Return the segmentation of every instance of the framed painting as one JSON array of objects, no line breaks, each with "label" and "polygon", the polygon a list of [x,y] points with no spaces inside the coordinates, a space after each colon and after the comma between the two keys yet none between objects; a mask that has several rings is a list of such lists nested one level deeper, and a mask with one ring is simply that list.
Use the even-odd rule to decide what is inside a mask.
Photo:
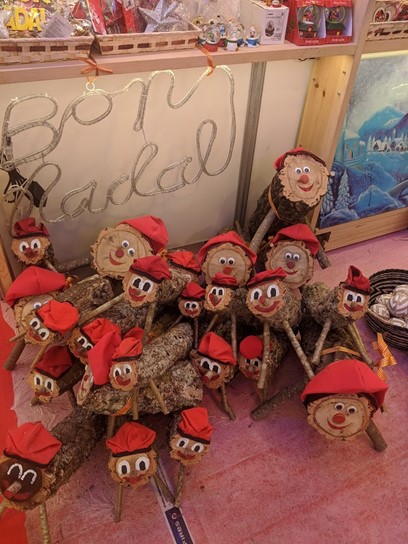
[{"label": "framed painting", "polygon": [[408,55],[404,54],[366,57],[361,61],[341,134],[338,143],[332,168],[332,174],[327,193],[321,205],[316,224],[316,232],[328,238],[325,249],[332,249],[408,228]]}]

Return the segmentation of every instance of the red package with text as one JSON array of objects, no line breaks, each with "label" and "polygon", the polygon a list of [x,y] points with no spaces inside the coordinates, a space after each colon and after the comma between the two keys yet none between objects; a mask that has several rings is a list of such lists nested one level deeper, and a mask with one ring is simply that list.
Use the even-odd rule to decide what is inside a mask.
[{"label": "red package with text", "polygon": [[105,27],[108,34],[120,34],[127,33],[122,5],[116,0],[100,0],[103,16]]},{"label": "red package with text", "polygon": [[107,31],[104,22],[103,14],[101,5],[99,0],[87,0],[88,9],[92,24],[94,32],[97,34],[106,35]]},{"label": "red package with text", "polygon": [[135,33],[140,31],[137,28],[136,18],[136,14],[137,8],[135,4],[135,0],[119,0],[122,5],[122,8],[124,17],[124,21],[127,33]]}]

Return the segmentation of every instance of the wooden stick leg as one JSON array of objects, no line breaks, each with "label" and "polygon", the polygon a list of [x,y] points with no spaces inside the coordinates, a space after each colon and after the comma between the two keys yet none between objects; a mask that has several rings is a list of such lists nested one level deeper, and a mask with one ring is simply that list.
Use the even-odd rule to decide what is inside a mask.
[{"label": "wooden stick leg", "polygon": [[44,263],[48,269],[54,272],[58,272],[54,265],[47,259],[46,260],[45,258]]},{"label": "wooden stick leg", "polygon": [[270,209],[255,233],[250,243],[250,249],[256,253],[258,253],[261,246],[262,242],[274,220],[276,216],[272,209]]},{"label": "wooden stick leg", "polygon": [[353,322],[348,325],[348,330],[363,360],[373,369],[374,363],[373,361],[368,354],[355,323]]},{"label": "wooden stick leg", "polygon": [[237,318],[235,314],[231,314],[231,338],[232,342],[231,343],[234,357],[237,361],[238,357],[237,336]]},{"label": "wooden stick leg", "polygon": [[211,320],[210,323],[205,331],[204,335],[205,334],[206,334],[212,330],[219,318],[219,314],[214,314],[214,315]]},{"label": "wooden stick leg", "polygon": [[367,435],[369,436],[373,443],[374,447],[375,450],[380,452],[385,450],[387,448],[387,444],[384,439],[378,428],[372,419],[370,419],[370,422],[366,430]]},{"label": "wooden stick leg", "polygon": [[12,336],[9,340],[10,343],[15,342],[19,340],[25,336],[27,331],[23,331],[13,337]]},{"label": "wooden stick leg", "polygon": [[198,344],[199,328],[199,323],[198,318],[194,318],[194,344],[193,346],[195,350],[198,348]]},{"label": "wooden stick leg", "polygon": [[157,486],[161,491],[168,502],[170,502],[174,505],[175,500],[174,496],[172,494],[166,484],[159,475],[160,474],[156,473],[153,476],[155,482]]},{"label": "wooden stick leg", "polygon": [[185,465],[184,465],[180,463],[180,465],[177,483],[176,491],[176,495],[174,505],[179,508],[181,501],[181,497],[184,487],[185,481],[186,469]]},{"label": "wooden stick leg", "polygon": [[313,355],[311,359],[311,365],[316,366],[319,364],[321,352],[323,348],[324,343],[329,332],[332,324],[332,319],[328,318],[325,322],[319,337],[316,343],[315,349]]},{"label": "wooden stick leg", "polygon": [[111,438],[113,435],[115,430],[116,418],[115,416],[106,416],[108,417],[107,432],[106,436],[107,438]]},{"label": "wooden stick leg", "polygon": [[161,409],[164,414],[168,414],[170,412],[169,411],[159,390],[156,385],[152,379],[149,379],[149,385],[154,394],[156,399],[158,402]]},{"label": "wooden stick leg", "polygon": [[152,328],[154,317],[156,312],[156,308],[157,304],[155,303],[151,303],[148,308],[144,327],[144,332],[143,343],[146,343],[147,341],[148,336]]},{"label": "wooden stick leg", "polygon": [[294,349],[307,375],[310,379],[314,377],[314,373],[306,356],[302,348],[293,331],[288,322],[288,321],[284,320],[283,325],[286,333]]},{"label": "wooden stick leg", "polygon": [[269,372],[270,360],[270,328],[268,322],[264,321],[263,326],[263,355],[261,368],[257,386],[260,389],[265,389],[266,386],[267,376]]},{"label": "wooden stick leg", "polygon": [[134,421],[138,420],[139,416],[138,405],[139,394],[139,390],[137,386],[133,389],[132,396],[132,418]]},{"label": "wooden stick leg", "polygon": [[120,522],[121,518],[122,511],[123,497],[124,485],[122,484],[118,484],[114,510],[114,522],[116,523]]},{"label": "wooden stick leg", "polygon": [[10,370],[10,371],[14,369],[16,365],[18,360],[24,349],[26,344],[24,338],[20,338],[16,343],[12,349],[3,365],[5,370]]},{"label": "wooden stick leg", "polygon": [[220,388],[221,395],[222,405],[225,411],[231,420],[235,420],[236,418],[235,414],[228,401],[226,388],[225,384],[222,384]]},{"label": "wooden stick leg", "polygon": [[45,502],[44,502],[39,505],[40,521],[40,523],[43,540],[43,544],[51,544],[51,539],[49,529],[48,519]]},{"label": "wooden stick leg", "polygon": [[308,380],[308,379],[299,380],[299,381],[294,384],[283,389],[278,393],[269,399],[268,399],[252,411],[251,415],[254,420],[260,420],[267,416],[273,409],[281,404],[286,400],[301,392],[304,388]]},{"label": "wooden stick leg", "polygon": [[71,388],[67,390],[68,396],[72,407],[75,408],[77,405],[76,397],[72,387]]},{"label": "wooden stick leg", "polygon": [[80,327],[92,319],[93,319],[102,313],[105,312],[124,299],[125,296],[124,293],[120,293],[119,295],[103,304],[94,310],[93,310],[86,314],[79,320],[78,325]]}]

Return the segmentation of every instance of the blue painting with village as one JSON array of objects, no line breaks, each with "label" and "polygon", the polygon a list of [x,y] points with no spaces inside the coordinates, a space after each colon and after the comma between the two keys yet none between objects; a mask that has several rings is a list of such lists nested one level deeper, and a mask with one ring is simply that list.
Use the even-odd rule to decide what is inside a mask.
[{"label": "blue painting with village", "polygon": [[342,132],[338,144],[332,169],[332,177],[320,211],[319,227],[324,228],[401,208],[408,206],[408,55],[398,55],[378,58],[364,58],[360,65]]}]

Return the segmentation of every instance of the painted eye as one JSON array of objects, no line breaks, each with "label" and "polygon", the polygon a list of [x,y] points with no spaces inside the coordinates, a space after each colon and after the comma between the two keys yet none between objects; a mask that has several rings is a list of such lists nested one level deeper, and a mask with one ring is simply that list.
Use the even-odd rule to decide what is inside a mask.
[{"label": "painted eye", "polygon": [[228,259],[228,264],[231,265],[231,266],[235,264],[235,259],[231,257]]},{"label": "painted eye", "polygon": [[311,172],[311,171],[310,167],[306,166],[303,168],[303,172],[307,174]]},{"label": "painted eye", "polygon": [[293,260],[295,261],[299,261],[300,259],[300,254],[294,253],[293,256]]},{"label": "painted eye", "polygon": [[38,333],[42,340],[44,340],[48,339],[50,335],[50,331],[46,328],[40,328],[38,331]]},{"label": "painted eye", "polygon": [[217,295],[217,289],[218,288],[214,287],[210,290],[210,294],[215,295]]},{"label": "painted eye", "polygon": [[296,167],[298,168],[295,168],[295,173],[299,175],[302,173],[302,169],[300,167]]},{"label": "painted eye", "polygon": [[126,364],[124,367],[124,373],[127,374],[131,374],[132,372],[132,367],[130,365]]},{"label": "painted eye", "polygon": [[40,320],[37,318],[32,318],[29,323],[30,327],[36,330],[40,328],[41,324]]},{"label": "painted eye", "polygon": [[260,366],[260,362],[261,362],[259,358],[255,358],[250,360],[250,364],[253,364],[251,365],[257,368]]},{"label": "painted eye", "polygon": [[187,309],[187,310],[191,308],[191,304],[190,302],[186,302],[184,305],[185,309]]},{"label": "painted eye", "polygon": [[152,291],[153,287],[153,283],[147,280],[147,281],[144,282],[142,289],[144,292],[149,293]]},{"label": "painted eye", "polygon": [[203,369],[210,370],[211,368],[211,361],[209,359],[205,358],[201,358],[200,363],[200,367],[205,368]]},{"label": "painted eye", "polygon": [[130,257],[134,257],[136,253],[135,249],[133,248],[129,248],[128,247],[127,252]]},{"label": "painted eye", "polygon": [[255,289],[253,289],[250,293],[250,298],[251,302],[257,301],[258,300],[262,297],[262,293],[261,289],[257,288]]},{"label": "painted eye", "polygon": [[19,250],[22,252],[24,252],[30,247],[28,243],[26,242],[21,242],[19,246]]},{"label": "painted eye", "polygon": [[224,289],[222,288],[218,288],[218,296],[222,297],[224,294]]},{"label": "painted eye", "polygon": [[215,363],[213,363],[211,368],[212,372],[216,373],[217,374],[221,374],[221,369],[220,365],[219,365]]},{"label": "painted eye", "polygon": [[126,460],[122,460],[117,463],[116,468],[117,474],[120,476],[125,476],[125,475],[130,473],[131,471],[129,462]]},{"label": "painted eye", "polygon": [[33,307],[33,309],[38,309],[42,306],[41,302],[34,302]]},{"label": "painted eye", "polygon": [[176,446],[176,447],[183,448],[187,447],[189,440],[185,438],[181,438],[177,441]]},{"label": "painted eye", "polygon": [[219,258],[219,262],[221,265],[225,265],[227,263],[227,259],[225,257],[221,257]]},{"label": "painted eye", "polygon": [[193,310],[197,310],[199,307],[198,303],[196,302],[191,302],[191,309]]},{"label": "painted eye", "polygon": [[357,413],[357,406],[356,408],[353,404],[351,407],[350,405],[347,409],[348,414],[352,415]]},{"label": "painted eye", "polygon": [[31,242],[31,249],[36,250],[41,248],[41,243],[39,239],[33,239]]},{"label": "painted eye", "polygon": [[141,277],[137,276],[132,280],[132,286],[138,289],[143,281]]},{"label": "painted eye", "polygon": [[48,379],[46,379],[44,384],[46,388],[50,391],[53,391],[54,387],[54,382],[52,380]]},{"label": "painted eye", "polygon": [[340,402],[339,402],[335,404],[334,408],[338,411],[342,411],[344,408],[344,404]]},{"label": "painted eye", "polygon": [[346,300],[350,302],[353,302],[354,298],[353,294],[350,292],[348,292],[346,296]]},{"label": "painted eye", "polygon": [[9,468],[7,471],[7,475],[11,475],[11,474],[15,475],[13,477],[17,479],[21,479],[23,472],[23,468],[21,464],[17,463],[13,463]]},{"label": "painted eye", "polygon": [[89,350],[93,348],[93,346],[84,336],[80,336],[77,340],[77,342],[81,347],[87,351],[91,351]]},{"label": "painted eye", "polygon": [[355,296],[355,301],[361,304],[363,304],[365,301],[365,297],[363,295],[357,294]]},{"label": "painted eye", "polygon": [[287,259],[288,260],[292,258],[292,253],[290,252],[286,252],[285,255],[285,259]]},{"label": "painted eye", "polygon": [[34,382],[36,386],[41,386],[42,384],[42,376],[38,374],[35,374],[34,377]]},{"label": "painted eye", "polygon": [[147,456],[143,456],[138,458],[135,463],[135,467],[137,471],[147,471],[150,465],[150,460]]},{"label": "painted eye", "polygon": [[197,443],[199,442],[192,444],[191,450],[195,452],[196,453],[201,453],[204,449],[204,445],[201,443]]},{"label": "painted eye", "polygon": [[278,297],[280,293],[279,287],[275,284],[269,284],[267,288],[267,296],[270,298]]},{"label": "painted eye", "polygon": [[116,378],[120,376],[121,376],[122,373],[120,367],[119,369],[118,367],[114,369],[114,377],[116,377]]},{"label": "painted eye", "polygon": [[121,246],[126,249],[130,247],[130,244],[128,240],[124,240],[121,242]]},{"label": "painted eye", "polygon": [[30,478],[30,484],[33,485],[37,478],[37,473],[33,470],[31,469],[27,469],[22,475],[21,480],[25,480],[26,478]]}]

